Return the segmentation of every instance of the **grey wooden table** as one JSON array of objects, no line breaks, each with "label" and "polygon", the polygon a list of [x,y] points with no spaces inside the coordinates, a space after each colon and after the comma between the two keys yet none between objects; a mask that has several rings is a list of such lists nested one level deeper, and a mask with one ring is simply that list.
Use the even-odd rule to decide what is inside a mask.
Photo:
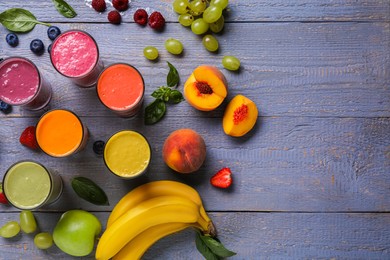
[{"label": "grey wooden table", "polygon": [[[98,216],[104,225],[111,209],[122,196],[134,187],[152,180],[170,179],[189,184],[198,190],[219,232],[220,241],[238,254],[233,259],[390,259],[390,1],[370,0],[351,1],[283,0],[262,1],[252,0],[231,0],[226,14],[226,24],[223,33],[217,36],[221,46],[219,53],[211,54],[202,47],[200,38],[177,23],[177,16],[172,10],[170,1],[132,1],[119,26],[107,23],[106,13],[100,14],[88,7],[84,1],[68,0],[78,14],[74,19],[63,18],[55,9],[51,0],[32,0],[28,1],[0,1],[0,12],[13,7],[22,7],[34,13],[38,20],[58,26],[62,30],[83,29],[95,37],[104,63],[127,62],[138,68],[144,77],[146,86],[145,106],[154,99],[149,95],[158,87],[165,84],[168,61],[177,67],[182,80],[179,89],[195,67],[201,64],[209,64],[221,68],[229,83],[228,101],[237,94],[244,94],[253,100],[259,108],[259,117],[256,127],[244,138],[231,138],[223,133],[221,121],[226,102],[214,112],[198,112],[185,102],[169,107],[166,117],[156,125],[143,125],[143,112],[131,119],[119,118],[99,103],[95,89],[80,89],[54,71],[47,52],[41,56],[34,55],[29,49],[30,40],[41,38],[47,46],[50,42],[46,35],[47,27],[38,25],[29,33],[19,34],[20,45],[13,49],[5,43],[6,28],[0,27],[0,57],[19,55],[32,59],[53,86],[54,96],[48,109],[67,108],[78,114],[90,129],[90,139],[85,150],[70,158],[56,159],[23,147],[17,139],[25,127],[36,124],[39,117],[44,111],[32,112],[14,107],[12,113],[0,116],[0,176],[17,160],[34,159],[57,171],[64,179],[65,189],[59,202],[35,212],[41,230],[50,232],[61,214],[66,210],[78,208],[90,211]],[[132,129],[142,132],[149,140],[154,154],[148,174],[132,181],[125,181],[110,175],[101,158],[92,153],[92,145],[95,140],[104,140],[120,129]],[[164,164],[161,154],[163,141],[170,133],[179,128],[191,128],[199,132],[205,139],[208,151],[205,163],[197,173],[184,176],[175,173]],[[146,253],[144,259],[202,259],[194,244],[194,231],[188,230],[161,240]],[[0,259],[56,259],[71,258],[55,247],[43,252],[34,247],[31,236],[23,234],[14,239],[0,239]],[[111,206],[98,207],[78,199],[70,185],[70,179],[79,175],[94,179],[108,194]],[[158,33],[147,27],[141,27],[133,22],[132,15],[137,8],[144,8],[149,12],[156,10],[163,13],[167,21],[165,31]],[[219,169],[227,166],[233,170],[234,184],[230,190],[216,189],[209,184],[209,178]],[[184,55],[178,57],[165,52],[164,42],[169,36],[181,40],[185,48]],[[224,55],[234,55],[240,58],[242,67],[238,74],[222,69],[221,60]],[[160,60],[152,63],[143,57],[142,51],[146,44],[156,46],[160,51]],[[19,211],[12,207],[0,206],[0,224],[18,218]]]}]

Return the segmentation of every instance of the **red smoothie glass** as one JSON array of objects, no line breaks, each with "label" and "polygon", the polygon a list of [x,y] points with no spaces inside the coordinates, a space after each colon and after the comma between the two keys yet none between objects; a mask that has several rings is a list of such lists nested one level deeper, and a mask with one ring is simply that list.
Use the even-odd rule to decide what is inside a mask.
[{"label": "red smoothie glass", "polygon": [[50,84],[42,75],[33,62],[26,58],[14,56],[16,57],[10,57],[5,59],[0,62],[0,100],[11,105],[22,107],[29,110],[38,110],[43,108],[50,102],[52,95],[52,89]]},{"label": "red smoothie glass", "polygon": [[105,106],[118,115],[122,117],[130,117],[135,116],[142,106],[145,88],[143,78],[139,71],[134,67],[125,63],[117,63],[109,66],[103,70],[99,77],[97,85],[97,93],[100,100]]},{"label": "red smoothie glass", "polygon": [[59,35],[54,41],[52,45],[50,58],[53,66],[61,75],[69,78],[73,82],[81,87],[91,87],[95,84],[100,73],[104,67],[103,63],[99,57],[99,51],[97,43],[91,35],[81,30],[69,30]]}]

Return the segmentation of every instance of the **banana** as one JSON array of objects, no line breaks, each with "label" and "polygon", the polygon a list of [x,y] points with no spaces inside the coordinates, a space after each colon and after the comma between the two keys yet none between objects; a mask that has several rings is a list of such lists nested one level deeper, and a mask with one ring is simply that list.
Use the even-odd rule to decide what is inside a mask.
[{"label": "banana", "polygon": [[200,214],[199,206],[189,199],[177,196],[160,196],[146,200],[133,207],[123,214],[105,230],[98,243],[95,256],[97,260],[104,259],[110,259],[120,251],[124,246],[138,235],[150,228],[154,226],[166,223],[198,223],[203,229],[207,229],[210,224],[201,217]]},{"label": "banana", "polygon": [[[180,182],[167,180],[160,180],[147,183],[139,186],[126,194],[116,205],[110,215],[107,222],[107,227],[111,226],[113,222],[130,209],[137,205],[143,201],[148,199],[160,196],[173,195],[184,197],[190,199],[200,207],[200,213],[205,221],[211,221],[206,212],[203,206],[202,201],[198,193],[195,189],[188,185],[184,184]],[[209,228],[215,233],[216,232],[214,227]]]},{"label": "banana", "polygon": [[148,229],[137,236],[133,239],[113,257],[113,260],[129,260],[129,259],[133,260],[140,259],[147,250],[151,246],[160,239],[171,234],[175,233],[190,227],[194,227],[200,229],[200,226],[196,223],[166,223],[164,224],[157,225]]}]

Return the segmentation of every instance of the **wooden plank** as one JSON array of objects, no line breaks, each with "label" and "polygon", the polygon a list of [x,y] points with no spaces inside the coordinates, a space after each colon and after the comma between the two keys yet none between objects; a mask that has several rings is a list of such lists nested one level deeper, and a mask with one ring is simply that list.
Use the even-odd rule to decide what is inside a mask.
[{"label": "wooden plank", "polygon": [[[211,213],[210,215],[218,229],[220,239],[226,247],[236,252],[238,254],[230,259],[306,259],[310,258],[343,259],[388,259],[390,255],[389,247],[390,241],[390,215],[385,213],[381,214],[346,214],[280,213]],[[195,235],[194,231],[189,229],[165,238],[159,241],[147,251],[143,259],[202,259],[195,246],[194,239]],[[36,249],[33,243],[33,236],[22,234],[13,239],[0,239],[0,250],[3,256],[7,256],[16,259],[59,259],[67,256],[54,246],[44,251]],[[60,214],[50,213],[35,213],[41,230],[51,232],[59,218]],[[18,219],[18,212],[7,214],[0,214],[0,221],[1,225],[7,221]],[[107,218],[107,213],[95,213],[104,224]],[[93,259],[93,253],[84,259]]]},{"label": "wooden plank", "polygon": [[[227,22],[244,21],[254,22],[309,21],[389,21],[390,17],[390,3],[386,1],[361,0],[357,1],[351,0],[346,0],[332,1],[325,3],[314,0],[305,0],[291,1],[281,0],[269,1],[247,0],[243,1],[235,0],[231,0],[225,14]],[[0,4],[0,11],[13,7],[24,8],[33,11],[38,20],[46,22],[82,22],[89,23],[93,22],[102,23],[107,23],[107,12],[114,9],[109,3],[107,11],[101,14],[96,12],[85,3],[92,1],[67,0],[79,15],[72,19],[66,18],[59,14],[54,7],[51,1],[39,1],[13,2],[11,6],[9,2],[3,1]],[[122,19],[124,23],[133,23],[133,13],[139,8],[144,8],[150,13],[154,11],[162,12],[168,22],[177,22],[178,15],[172,10],[172,1],[151,0],[146,3],[141,1],[132,1],[128,10],[122,13]]]},{"label": "wooden plank", "polygon": [[[14,161],[22,159],[33,159],[60,173],[65,183],[65,190],[61,200],[47,209],[51,210],[68,209],[79,205],[90,210],[97,210],[92,204],[78,200],[70,185],[71,178],[80,175],[94,179],[107,193],[112,205],[101,209],[110,209],[130,189],[147,181],[163,179],[173,179],[187,183],[196,188],[204,199],[207,211],[293,211],[326,212],[376,211],[385,212],[390,210],[390,174],[390,138],[390,123],[389,119],[285,117],[262,117],[253,131],[244,138],[231,138],[223,133],[220,118],[190,118],[168,117],[154,126],[143,126],[140,116],[129,120],[115,117],[108,118],[82,117],[89,129],[91,137],[85,150],[74,156],[67,158],[53,158],[38,152],[33,152],[19,144],[18,139],[21,132],[26,126],[37,123],[35,118],[10,118],[1,120],[0,137],[2,150],[7,152],[0,153],[0,177]],[[149,140],[152,150],[152,162],[147,174],[135,180],[125,181],[109,173],[102,160],[93,153],[92,145],[95,140],[107,140],[113,133],[123,129],[132,129],[143,133]],[[164,140],[174,130],[187,127],[197,131],[204,137],[207,147],[207,157],[204,165],[196,174],[182,175],[173,172],[163,162],[161,152]],[[209,185],[209,178],[222,167],[230,167],[234,175],[234,186],[229,190],[219,190]]]},{"label": "wooden plank", "polygon": [[[127,62],[137,67],[144,76],[146,87],[146,103],[152,101],[150,95],[157,87],[165,84],[168,68],[165,61],[170,61],[178,68],[182,79],[179,90],[194,68],[201,64],[209,64],[219,67],[227,77],[230,92],[228,100],[238,93],[242,93],[252,99],[261,108],[261,116],[295,116],[390,117],[390,101],[389,97],[390,79],[390,23],[303,23],[239,24],[228,24],[225,33],[219,36],[221,51],[216,54],[211,54],[202,47],[199,38],[177,25],[169,24],[163,34],[158,34],[150,30],[132,24],[119,27],[103,24],[58,24],[62,30],[73,28],[87,30],[97,39],[101,52],[101,56],[106,65],[118,62]],[[55,71],[50,62],[48,53],[38,57],[31,53],[28,46],[31,40],[38,37],[44,40],[46,47],[51,42],[46,36],[46,28],[38,25],[31,34],[20,35],[20,45],[15,48],[9,47],[4,41],[0,41],[0,56],[18,55],[27,57],[33,60],[53,85],[54,93],[52,107],[70,107],[85,116],[113,116],[98,100],[94,89],[80,89]],[[181,40],[186,48],[183,56],[175,57],[166,52],[163,43],[170,36]],[[199,113],[184,103],[179,105],[180,113],[169,116],[222,117],[223,107],[211,113]],[[238,74],[222,69],[221,60],[224,55],[235,55],[241,59],[242,68]],[[160,51],[160,60],[154,64],[143,57],[144,40],[151,38],[148,44],[155,45]],[[33,116],[37,114],[16,109],[11,116]],[[0,31],[5,33],[4,27]]]}]

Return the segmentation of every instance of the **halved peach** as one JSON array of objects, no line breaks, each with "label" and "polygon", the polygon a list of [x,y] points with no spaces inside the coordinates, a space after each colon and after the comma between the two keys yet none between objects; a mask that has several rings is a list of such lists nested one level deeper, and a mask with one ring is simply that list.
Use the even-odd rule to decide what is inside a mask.
[{"label": "halved peach", "polygon": [[242,95],[237,95],[230,101],[225,110],[223,118],[223,129],[226,134],[231,136],[238,137],[242,136],[249,132],[254,126],[257,120],[258,116],[258,110],[256,105],[253,101],[246,97]]},{"label": "halved peach", "polygon": [[227,82],[225,76],[216,67],[207,65],[201,65],[194,70],[187,80],[184,85],[184,96],[188,103],[198,110],[205,111],[210,111],[216,109],[223,101],[227,95]]}]

